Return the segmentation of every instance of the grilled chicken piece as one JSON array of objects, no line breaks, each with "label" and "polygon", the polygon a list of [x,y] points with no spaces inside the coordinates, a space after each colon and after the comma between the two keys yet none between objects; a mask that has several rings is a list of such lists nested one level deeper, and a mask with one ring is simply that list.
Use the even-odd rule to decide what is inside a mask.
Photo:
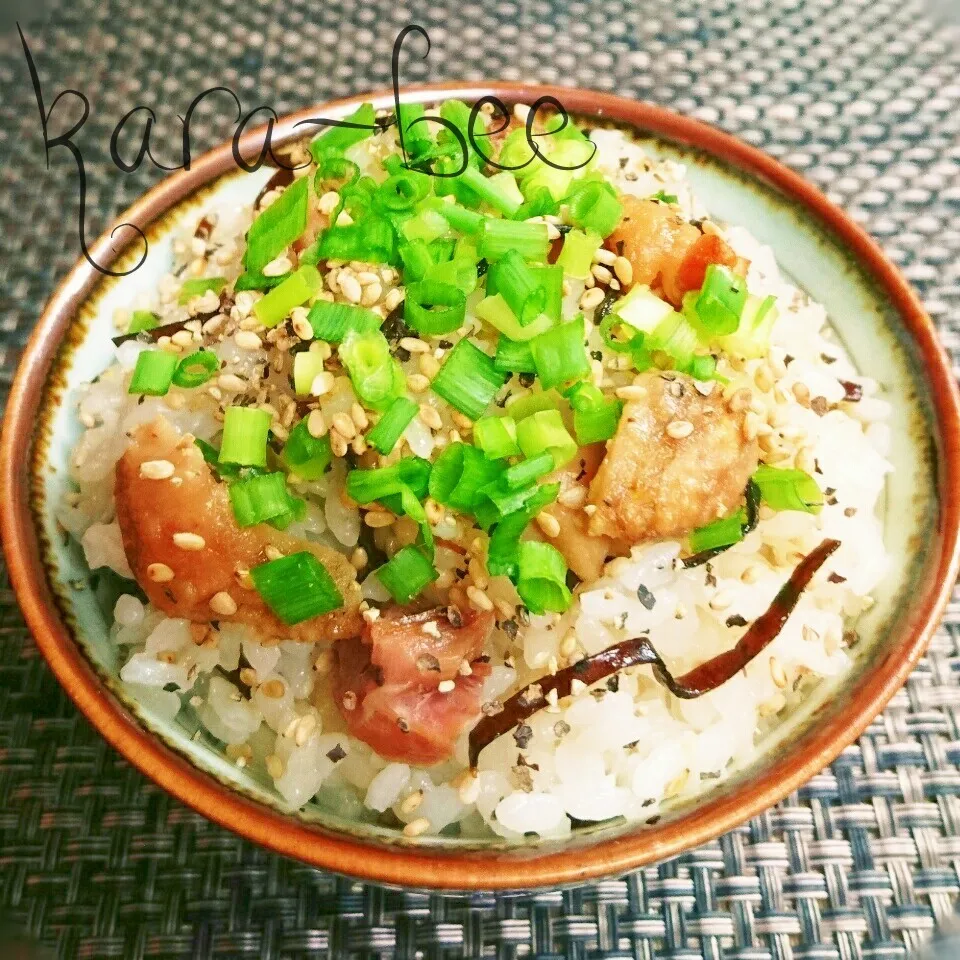
[{"label": "grilled chicken piece", "polygon": [[730,410],[718,387],[704,397],[689,378],[680,374],[655,372],[645,375],[639,383],[648,391],[645,398],[631,401],[624,408],[618,430],[607,446],[607,453],[590,487],[589,500],[596,508],[589,525],[590,534],[625,540],[629,545],[648,540],[677,538],[730,512],[739,504],[748,480],[758,465],[759,449],[756,439],[747,439],[744,410]]},{"label": "grilled chicken piece", "polygon": [[[490,667],[478,659],[494,623],[493,613],[466,613],[459,628],[451,623],[446,611],[435,610],[409,615],[400,608],[389,608],[375,621],[367,625],[363,637],[336,643],[337,668],[334,683],[337,704],[351,734],[371,746],[386,759],[420,765],[432,765],[448,758],[465,727],[479,719],[481,689]],[[464,664],[469,664],[471,673],[463,676]]]},{"label": "grilled chicken piece", "polygon": [[[358,635],[364,626],[359,611],[360,593],[355,570],[345,557],[333,549],[289,535],[264,524],[242,529],[237,525],[225,484],[217,481],[192,438],[181,434],[163,417],[139,427],[117,467],[115,490],[117,515],[127,558],[138,582],[154,605],[169,615],[198,622],[225,621],[246,624],[263,637],[304,641],[332,640]],[[293,626],[286,625],[269,610],[243,571],[269,560],[267,550],[271,546],[285,555],[308,550],[326,567],[344,598],[344,607]],[[172,464],[173,474],[165,479],[149,479],[149,474],[170,471],[162,465]],[[230,602],[221,597],[210,607],[214,596],[227,594],[238,609],[229,614]]]},{"label": "grilled chicken piece", "polygon": [[[620,551],[609,537],[590,533],[589,518],[582,508],[586,503],[588,487],[596,475],[604,454],[604,444],[598,443],[582,447],[572,461],[545,478],[544,483],[560,483],[561,487],[558,500],[544,508],[541,512],[558,520],[560,531],[555,537],[548,537],[540,533],[536,524],[530,526],[531,534],[554,545],[565,558],[570,569],[583,581],[591,581],[600,577],[607,558]],[[572,494],[574,503],[567,505],[561,502]],[[580,502],[576,503],[578,489],[583,493]]]},{"label": "grilled chicken piece", "polygon": [[606,246],[612,251],[622,254],[632,265],[632,282],[662,289],[665,296],[674,306],[680,306],[684,293],[702,287],[706,268],[711,262],[734,268],[738,266],[737,257],[727,243],[718,236],[703,233],[695,226],[679,217],[666,204],[622,194],[623,215],[619,224],[606,241]]}]

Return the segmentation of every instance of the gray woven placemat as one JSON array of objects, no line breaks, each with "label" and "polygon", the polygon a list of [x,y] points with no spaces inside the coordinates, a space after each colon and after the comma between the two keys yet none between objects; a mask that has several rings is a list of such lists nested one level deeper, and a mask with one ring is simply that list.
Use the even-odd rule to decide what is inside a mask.
[{"label": "gray woven placemat", "polygon": [[[4,576],[0,581],[0,958],[13,952],[2,923],[18,925],[60,958],[300,958],[371,955],[698,958],[737,960],[891,960],[905,956],[951,914],[960,893],[960,608],[952,607],[927,657],[882,717],[832,766],[786,802],[726,837],[667,864],[577,891],[508,898],[480,895],[450,899],[364,887],[263,852],[173,802],[122,761],[78,715],[35,652]],[[893,0],[740,0],[460,2],[400,5],[387,0],[268,4],[223,0],[201,6],[142,0],[128,3],[77,0],[45,10],[19,3],[49,105],[58,90],[76,86],[91,99],[91,115],[79,138],[88,174],[89,237],[162,174],[153,167],[122,175],[108,161],[109,133],[122,114],[140,102],[158,111],[157,159],[176,163],[177,115],[201,89],[222,83],[234,87],[248,109],[262,102],[284,111],[389,83],[392,39],[411,20],[425,25],[435,45],[426,63],[413,53],[404,71],[405,80],[517,78],[582,85],[655,101],[721,125],[801,170],[864,223],[917,285],[949,348],[960,352],[960,33],[937,24],[917,2]],[[55,151],[46,172],[38,117],[17,35],[0,36],[0,398],[9,384],[17,354],[52,286],[76,258],[76,174],[64,150]],[[229,102],[220,98],[197,112],[196,152],[231,133]],[[956,0],[930,0],[949,16]]]}]

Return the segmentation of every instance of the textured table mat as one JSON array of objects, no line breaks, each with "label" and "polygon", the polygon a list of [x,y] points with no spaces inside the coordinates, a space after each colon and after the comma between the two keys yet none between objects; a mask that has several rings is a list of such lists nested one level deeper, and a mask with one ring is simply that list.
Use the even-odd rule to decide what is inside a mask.
[{"label": "textured table mat", "polygon": [[[0,586],[0,924],[17,925],[59,958],[258,958],[284,960],[331,956],[614,957],[728,960],[892,960],[906,956],[952,914],[960,892],[960,607],[952,606],[929,654],[881,718],[834,765],[781,805],[718,841],[664,865],[577,891],[505,898],[483,895],[448,899],[361,886],[266,853],[169,800],[107,747],[62,694],[26,633],[5,575]],[[108,163],[109,132],[137,102],[157,110],[156,156],[175,163],[179,114],[203,88],[226,83],[249,109],[263,102],[284,111],[390,83],[390,49],[397,32],[411,20],[425,25],[435,46],[425,62],[412,52],[404,66],[404,80],[522,78],[586,86],[654,101],[720,125],[802,171],[865,224],[918,287],[949,348],[960,352],[960,32],[935,21],[956,14],[956,0],[932,0],[930,9],[909,0],[687,0],[635,3],[628,0],[393,3],[388,0],[287,0],[282,4],[75,0],[48,8],[41,1],[16,4],[40,71],[47,107],[61,88],[77,87],[91,99],[91,115],[79,137],[88,173],[89,237],[162,174],[151,165],[127,176]],[[8,387],[19,351],[51,289],[77,256],[75,168],[64,150],[54,151],[46,171],[35,100],[16,32],[6,32],[0,43],[0,393]],[[196,153],[232,133],[229,100],[213,98],[196,113]],[[0,932],[0,958],[11,956],[10,935]]]}]

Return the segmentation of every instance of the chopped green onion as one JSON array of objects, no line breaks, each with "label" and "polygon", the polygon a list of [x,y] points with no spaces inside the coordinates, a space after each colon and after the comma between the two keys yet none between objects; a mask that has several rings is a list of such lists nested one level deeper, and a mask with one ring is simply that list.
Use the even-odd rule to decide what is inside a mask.
[{"label": "chopped green onion", "polygon": [[622,207],[613,188],[606,181],[594,180],[575,181],[565,201],[568,205],[569,218],[577,227],[607,237],[616,227],[622,215]]},{"label": "chopped green onion", "polygon": [[[599,326],[598,331],[606,347],[610,350],[617,353],[630,353],[639,337],[642,343],[643,334],[624,321],[622,317],[613,312],[609,312],[602,320]],[[619,330],[624,330],[626,339],[621,339],[617,334]]]},{"label": "chopped green onion", "polygon": [[[233,289],[235,293],[250,290],[260,291],[271,289],[279,285],[287,278],[283,275],[268,277],[260,273],[247,271],[239,276],[234,282]],[[298,259],[301,265],[310,261],[302,256]]]},{"label": "chopped green onion", "polygon": [[753,480],[760,490],[763,501],[774,510],[792,510],[815,514],[821,511],[824,501],[823,493],[815,479],[804,471],[797,469],[779,469],[762,463],[753,476]]},{"label": "chopped green onion", "polygon": [[573,320],[554,327],[532,339],[530,344],[539,379],[544,389],[548,389],[561,383],[591,374],[591,366],[585,343],[585,329],[583,315],[579,316]]},{"label": "chopped green onion", "polygon": [[559,410],[542,410],[517,422],[517,435],[519,446],[526,457],[533,458],[544,452],[551,453],[557,469],[570,461],[577,453],[577,444],[567,431]]},{"label": "chopped green onion", "polygon": [[403,432],[416,415],[418,411],[418,405],[406,397],[398,397],[390,405],[377,423],[366,435],[366,442],[384,455],[389,454],[394,448]]},{"label": "chopped green onion", "polygon": [[133,312],[127,332],[128,334],[137,333],[153,329],[159,326],[159,318],[152,311],[137,310]]},{"label": "chopped green onion", "polygon": [[536,541],[522,541],[519,547],[518,560],[517,591],[531,613],[542,614],[548,611],[563,612],[570,606],[571,594],[566,585],[567,565],[559,551],[550,544]]},{"label": "chopped green onion", "polygon": [[510,373],[535,373],[536,369],[528,342],[515,341],[502,334],[498,337],[496,354],[494,361],[495,367],[498,371]]},{"label": "chopped green onion", "polygon": [[367,263],[389,263],[394,259],[395,245],[394,230],[388,220],[374,215],[364,216],[358,223],[331,226],[321,234],[318,241],[317,254],[318,260],[325,259],[358,260]]},{"label": "chopped green onion", "polygon": [[353,145],[372,136],[375,126],[375,111],[372,103],[364,103],[355,112],[343,119],[347,122],[360,125],[362,128],[336,126],[314,139],[309,146],[310,153],[317,164],[321,163],[323,158],[335,154],[342,154]]},{"label": "chopped green onion", "polygon": [[207,382],[219,370],[219,359],[215,353],[209,350],[199,350],[182,359],[177,366],[172,377],[172,381],[174,385],[185,388],[195,388]]},{"label": "chopped green onion", "polygon": [[510,339],[518,342],[527,341],[550,328],[554,322],[545,312],[525,326],[521,324],[500,293],[486,297],[477,303],[474,309],[476,316],[488,323]]},{"label": "chopped green onion", "polygon": [[696,554],[709,550],[730,546],[744,539],[744,532],[743,528],[746,522],[746,511],[742,508],[733,514],[696,529],[688,535],[688,542],[691,553]]},{"label": "chopped green onion", "polygon": [[525,127],[520,127],[511,131],[504,139],[501,145],[498,161],[499,165],[511,170],[522,179],[534,172],[538,167],[543,166],[543,162],[535,153],[528,139]]},{"label": "chopped green onion", "polygon": [[432,471],[431,463],[418,457],[405,457],[389,467],[351,470],[347,476],[347,491],[350,497],[360,505],[383,500],[396,494],[403,487],[410,489],[416,498],[426,495]]},{"label": "chopped green onion", "polygon": [[266,327],[274,327],[287,318],[295,307],[303,305],[322,289],[322,278],[317,268],[311,265],[303,265],[291,274],[279,285],[254,304],[253,311],[258,320]]},{"label": "chopped green onion", "polygon": [[409,544],[397,552],[394,557],[376,571],[376,576],[398,604],[408,603],[439,576],[438,572],[420,548]]},{"label": "chopped green onion", "polygon": [[439,503],[465,513],[473,512],[479,491],[502,473],[502,465],[488,458],[476,447],[458,441],[445,447],[434,464],[429,479],[429,495]]},{"label": "chopped green onion", "polygon": [[644,346],[650,351],[661,351],[669,355],[677,369],[688,369],[692,362],[699,344],[697,331],[683,314],[672,312],[665,319],[644,342]]},{"label": "chopped green onion", "polygon": [[694,356],[686,371],[692,377],[697,380],[704,381],[711,379],[714,375],[716,371],[717,362],[715,357],[711,355],[698,355]]},{"label": "chopped green onion", "polygon": [[252,273],[262,273],[264,267],[284,252],[286,248],[304,233],[307,223],[309,196],[309,177],[300,177],[288,186],[273,203],[266,207],[254,220],[247,235],[247,245],[243,258],[244,269]]},{"label": "chopped green onion", "polygon": [[657,200],[669,204],[674,204],[678,203],[678,197],[675,195],[665,193],[662,189],[653,195],[651,199]]},{"label": "chopped green onion", "polygon": [[313,384],[317,376],[324,372],[325,366],[324,356],[317,350],[311,349],[295,353],[293,367],[294,389],[297,394],[303,396],[311,394]]},{"label": "chopped green onion", "polygon": [[628,326],[645,334],[650,334],[674,312],[671,304],[652,293],[647,285],[634,285],[627,294],[612,305],[605,321],[611,316],[617,316]]},{"label": "chopped green onion", "polygon": [[[320,196],[329,191],[339,191],[356,183],[360,177],[360,171],[357,164],[341,156],[329,155],[323,159],[319,165],[314,178],[314,186],[316,194]],[[336,220],[339,210],[331,217],[332,223]]]},{"label": "chopped green onion", "polygon": [[357,305],[319,300],[312,305],[307,318],[312,327],[315,339],[339,344],[349,332],[363,333],[378,330],[384,320],[372,311]]},{"label": "chopped green onion", "polygon": [[558,410],[563,398],[554,389],[540,391],[531,391],[524,395],[511,397],[507,407],[509,414],[518,422],[538,412],[548,410]]},{"label": "chopped green onion", "polygon": [[128,390],[128,394],[143,394],[153,396],[163,396],[169,391],[178,362],[176,354],[162,350],[144,350],[138,356]]},{"label": "chopped green onion", "polygon": [[482,200],[506,217],[512,216],[521,205],[523,198],[517,189],[516,184],[512,177],[507,181],[499,175],[489,178],[485,177],[476,167],[468,165],[465,171],[458,179],[460,183],[468,187]]},{"label": "chopped green onion", "polygon": [[209,278],[197,278],[185,280],[182,285],[178,298],[178,303],[183,306],[195,297],[203,295],[209,291],[219,293],[227,283],[226,277],[211,277]]},{"label": "chopped green onion", "polygon": [[473,510],[475,519],[481,528],[488,529],[504,517],[521,509],[536,495],[538,488],[532,483],[514,488],[508,487],[502,476],[479,491]]},{"label": "chopped green onion", "polygon": [[738,329],[747,297],[746,281],[725,266],[711,263],[706,270],[703,286],[693,306],[694,312],[702,324],[711,334],[719,336],[734,333]]},{"label": "chopped green onion", "polygon": [[570,396],[570,400],[574,413],[574,430],[577,441],[581,446],[610,439],[616,433],[623,407],[623,402],[616,398],[606,398],[598,388],[591,384],[581,382]]},{"label": "chopped green onion", "polygon": [[526,486],[554,470],[555,466],[552,454],[545,452],[514,465],[505,470],[503,476],[503,481],[508,489],[515,490]]},{"label": "chopped green onion", "polygon": [[454,285],[428,280],[423,280],[407,284],[404,305],[404,318],[406,323],[417,332],[430,336],[448,333],[457,329],[464,321],[466,305],[466,299],[464,293]]},{"label": "chopped green onion", "polygon": [[240,527],[248,527],[280,516],[290,511],[292,498],[287,490],[285,474],[279,472],[257,475],[232,482],[229,487],[229,494],[235,518]]},{"label": "chopped green onion", "polygon": [[491,262],[498,260],[508,251],[513,250],[528,260],[546,260],[550,244],[546,224],[518,222],[493,218],[487,218],[483,223],[479,236],[478,247],[478,254]]},{"label": "chopped green onion", "polygon": [[440,371],[433,380],[432,387],[434,392],[472,420],[479,419],[505,382],[505,376],[495,369],[493,359],[467,339],[461,339],[447,357]]},{"label": "chopped green onion", "polygon": [[326,472],[332,460],[332,453],[329,435],[317,438],[310,433],[308,427],[308,419],[306,416],[292,428],[283,449],[281,460],[290,472],[307,481],[317,480]]},{"label": "chopped green onion", "polygon": [[521,326],[527,326],[544,311],[546,304],[546,290],[520,254],[514,250],[508,250],[499,261],[492,265],[488,274],[488,292],[491,283],[495,284],[494,289],[502,296]]},{"label": "chopped green onion", "polygon": [[475,257],[457,256],[444,262],[439,262],[430,267],[424,280],[456,287],[465,297],[474,291],[478,284],[477,262]]},{"label": "chopped green onion", "polygon": [[[769,349],[771,332],[778,316],[775,297],[770,295],[762,299],[756,296],[749,295],[742,313],[738,329],[733,333],[719,339],[719,343],[726,352],[749,359],[763,357]],[[687,297],[696,296],[688,293]]]},{"label": "chopped green onion", "polygon": [[375,203],[388,210],[395,211],[411,210],[431,191],[430,177],[412,170],[402,170],[389,177],[380,185],[375,195]]},{"label": "chopped green onion", "polygon": [[231,463],[247,466],[266,467],[267,441],[272,419],[268,413],[258,408],[233,406],[225,411],[219,461],[225,463]]},{"label": "chopped green onion", "polygon": [[458,204],[443,200],[437,199],[433,202],[428,200],[427,203],[445,219],[451,228],[460,233],[470,235],[478,233],[487,218],[483,215]]},{"label": "chopped green onion", "polygon": [[559,213],[560,203],[546,186],[540,186],[528,193],[528,198],[514,214],[513,219],[520,221],[539,216],[554,216]]},{"label": "chopped green onion", "polygon": [[581,177],[589,172],[596,149],[595,145],[585,138],[564,140],[566,129],[558,131],[556,135],[562,141],[556,143],[548,154],[550,161],[558,166],[551,166],[545,163],[537,166],[533,173],[524,179],[523,190],[525,196],[530,197],[537,191],[545,187],[558,202],[566,196],[575,177]]},{"label": "chopped green onion", "polygon": [[570,230],[565,236],[561,250],[556,263],[561,266],[565,274],[574,278],[585,279],[591,274],[594,256],[602,243],[602,239],[597,233],[587,233],[577,230]]},{"label": "chopped green onion", "polygon": [[342,607],[344,603],[343,597],[330,574],[313,553],[303,551],[272,560],[251,569],[250,574],[256,588],[266,604],[283,623],[291,626]]},{"label": "chopped green onion", "polygon": [[422,205],[417,215],[404,221],[402,229],[403,236],[408,240],[421,239],[429,243],[447,234],[449,227],[447,220],[433,209]]},{"label": "chopped green onion", "polygon": [[384,410],[402,393],[405,386],[404,376],[396,360],[391,356],[389,343],[379,330],[361,332],[350,331],[339,346],[338,354],[349,375],[356,394],[362,402],[373,409]]},{"label": "chopped green onion", "polygon": [[490,416],[482,418],[474,423],[473,436],[474,443],[490,459],[498,459],[520,454],[520,449],[517,442],[516,423],[512,416]]},{"label": "chopped green onion", "polygon": [[419,238],[414,240],[401,243],[398,249],[398,253],[403,264],[405,282],[415,281],[423,279],[429,269],[435,264],[427,243]]},{"label": "chopped green onion", "polygon": [[556,499],[560,488],[560,484],[545,484],[538,487],[534,495],[518,510],[508,514],[498,521],[491,533],[488,547],[487,570],[493,576],[504,575],[515,581],[518,573],[518,558],[520,538],[529,523],[542,509]]},{"label": "chopped green onion", "polygon": [[562,317],[563,285],[563,268],[557,264],[532,265],[530,269],[545,292],[545,303],[542,312],[548,316],[554,323],[559,323]]},{"label": "chopped green onion", "polygon": [[407,154],[416,162],[434,146],[434,140],[424,119],[425,115],[425,109],[423,105],[418,103],[405,103],[399,105],[397,109],[397,120],[398,126],[403,136],[402,140]]}]

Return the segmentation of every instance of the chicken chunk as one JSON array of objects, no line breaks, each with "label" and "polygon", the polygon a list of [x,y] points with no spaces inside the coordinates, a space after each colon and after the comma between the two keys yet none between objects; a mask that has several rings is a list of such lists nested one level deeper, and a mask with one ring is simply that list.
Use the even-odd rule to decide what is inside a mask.
[{"label": "chicken chunk", "polygon": [[494,624],[494,614],[469,612],[456,627],[444,611],[434,610],[409,615],[399,608],[389,608],[365,630],[363,637],[336,643],[337,670],[333,681],[337,704],[351,734],[369,744],[385,759],[427,766],[449,758],[462,731],[480,717],[482,684],[490,672],[487,663],[477,659]]},{"label": "chicken chunk", "polygon": [[705,397],[690,378],[680,374],[655,372],[640,379],[647,396],[626,404],[616,434],[608,443],[606,455],[590,487],[589,500],[595,507],[589,526],[590,534],[624,540],[629,544],[681,536],[728,513],[738,506],[748,481],[758,464],[759,448],[756,440],[747,436],[744,410],[734,410],[724,401],[718,386]]},{"label": "chicken chunk", "polygon": [[680,306],[684,293],[702,287],[707,266],[713,262],[733,268],[738,265],[737,256],[720,236],[704,233],[695,226],[676,215],[669,206],[652,200],[623,195],[620,199],[623,206],[622,219],[605,243],[609,249],[623,255],[632,265],[632,282],[660,289],[672,304]]},{"label": "chicken chunk", "polygon": [[[154,605],[169,615],[199,622],[226,621],[248,625],[262,637],[306,641],[331,640],[358,635],[364,624],[359,612],[360,592],[354,568],[344,556],[329,547],[303,540],[263,524],[242,529],[237,525],[226,487],[215,478],[191,436],[183,436],[162,417],[138,427],[126,452],[118,463],[115,487],[117,516],[128,561],[136,579]],[[321,562],[333,578],[344,599],[344,607],[289,627],[276,617],[243,573],[269,559],[268,550],[288,554],[308,550]]]}]

